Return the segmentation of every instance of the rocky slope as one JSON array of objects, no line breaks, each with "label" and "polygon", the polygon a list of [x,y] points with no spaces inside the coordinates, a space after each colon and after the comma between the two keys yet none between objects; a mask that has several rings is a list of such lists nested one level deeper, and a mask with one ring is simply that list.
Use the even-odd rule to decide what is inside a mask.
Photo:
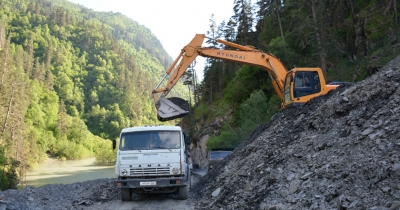
[{"label": "rocky slope", "polygon": [[197,205],[197,209],[361,209],[400,209],[400,79],[400,55],[372,77],[349,87],[343,87],[325,96],[312,100],[304,106],[285,110],[275,115],[268,124],[262,125],[222,163],[199,180],[204,185],[196,185],[195,190],[200,201]]}]

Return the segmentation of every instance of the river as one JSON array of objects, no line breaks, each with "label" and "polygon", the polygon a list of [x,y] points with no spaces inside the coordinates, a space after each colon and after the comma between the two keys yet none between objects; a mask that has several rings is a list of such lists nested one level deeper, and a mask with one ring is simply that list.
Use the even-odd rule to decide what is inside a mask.
[{"label": "river", "polygon": [[102,178],[115,178],[114,167],[112,166],[98,166],[94,164],[95,158],[88,158],[90,159],[76,160],[67,160],[63,161],[57,160],[46,161],[43,163],[39,164],[38,168],[34,171],[27,173],[26,180],[24,183],[25,186],[32,186],[37,187],[42,186],[48,184],[68,184],[77,182],[81,182],[91,180]]}]

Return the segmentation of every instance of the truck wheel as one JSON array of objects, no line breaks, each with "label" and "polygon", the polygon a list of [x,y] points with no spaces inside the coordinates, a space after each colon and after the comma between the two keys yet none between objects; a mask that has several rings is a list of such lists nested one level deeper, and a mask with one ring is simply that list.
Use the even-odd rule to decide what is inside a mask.
[{"label": "truck wheel", "polygon": [[124,201],[131,201],[132,199],[132,190],[128,188],[119,189],[121,190],[121,200]]},{"label": "truck wheel", "polygon": [[188,190],[187,186],[180,186],[179,189],[179,199],[182,200],[186,200],[188,197]]}]

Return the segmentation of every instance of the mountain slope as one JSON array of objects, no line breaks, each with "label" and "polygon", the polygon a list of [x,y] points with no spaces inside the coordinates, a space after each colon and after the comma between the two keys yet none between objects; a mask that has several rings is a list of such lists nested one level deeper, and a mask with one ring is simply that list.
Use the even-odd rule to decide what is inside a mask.
[{"label": "mountain slope", "polygon": [[[109,163],[115,154],[111,149],[111,142],[103,140],[117,138],[121,129],[129,126],[159,123],[151,92],[163,74],[165,67],[171,60],[156,37],[145,27],[121,14],[96,12],[62,0],[17,0],[0,0],[0,119],[1,123],[0,142],[0,164],[5,166],[0,170],[9,173],[0,184],[0,188],[14,188],[23,174],[45,159],[48,155],[61,159],[76,159],[96,156]],[[187,96],[188,90],[182,84],[175,86],[173,94]]]}]

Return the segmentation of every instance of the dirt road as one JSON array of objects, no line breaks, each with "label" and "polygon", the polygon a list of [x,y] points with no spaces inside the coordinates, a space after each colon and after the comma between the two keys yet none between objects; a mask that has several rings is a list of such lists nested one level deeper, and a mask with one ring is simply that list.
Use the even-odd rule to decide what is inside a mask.
[{"label": "dirt road", "polygon": [[113,200],[103,203],[97,203],[92,205],[84,209],[91,210],[96,210],[100,209],[111,210],[167,210],[190,210],[194,209],[194,204],[191,199],[185,200],[179,200],[177,195],[167,194],[151,194],[147,195],[134,195],[134,200],[130,202],[123,201],[119,200]]},{"label": "dirt road", "polygon": [[[88,210],[96,210],[100,209],[109,210],[195,210],[195,199],[191,190],[189,192],[189,198],[186,200],[179,200],[177,194],[133,194],[133,201],[127,202],[119,199],[115,199],[105,202],[98,202],[83,209]],[[206,170],[201,170],[197,169],[199,170],[195,170],[192,176],[192,185],[195,185],[200,177],[206,174]]]},{"label": "dirt road", "polygon": [[[105,202],[98,202],[83,209],[88,210],[96,210],[100,209],[109,210],[195,210],[195,201],[192,190],[189,190],[189,198],[186,200],[179,200],[177,193],[169,194],[133,194],[133,201],[127,202],[119,199],[115,199]],[[205,174],[206,174],[206,170],[195,170],[192,176],[192,185],[196,184],[199,178]]]}]

